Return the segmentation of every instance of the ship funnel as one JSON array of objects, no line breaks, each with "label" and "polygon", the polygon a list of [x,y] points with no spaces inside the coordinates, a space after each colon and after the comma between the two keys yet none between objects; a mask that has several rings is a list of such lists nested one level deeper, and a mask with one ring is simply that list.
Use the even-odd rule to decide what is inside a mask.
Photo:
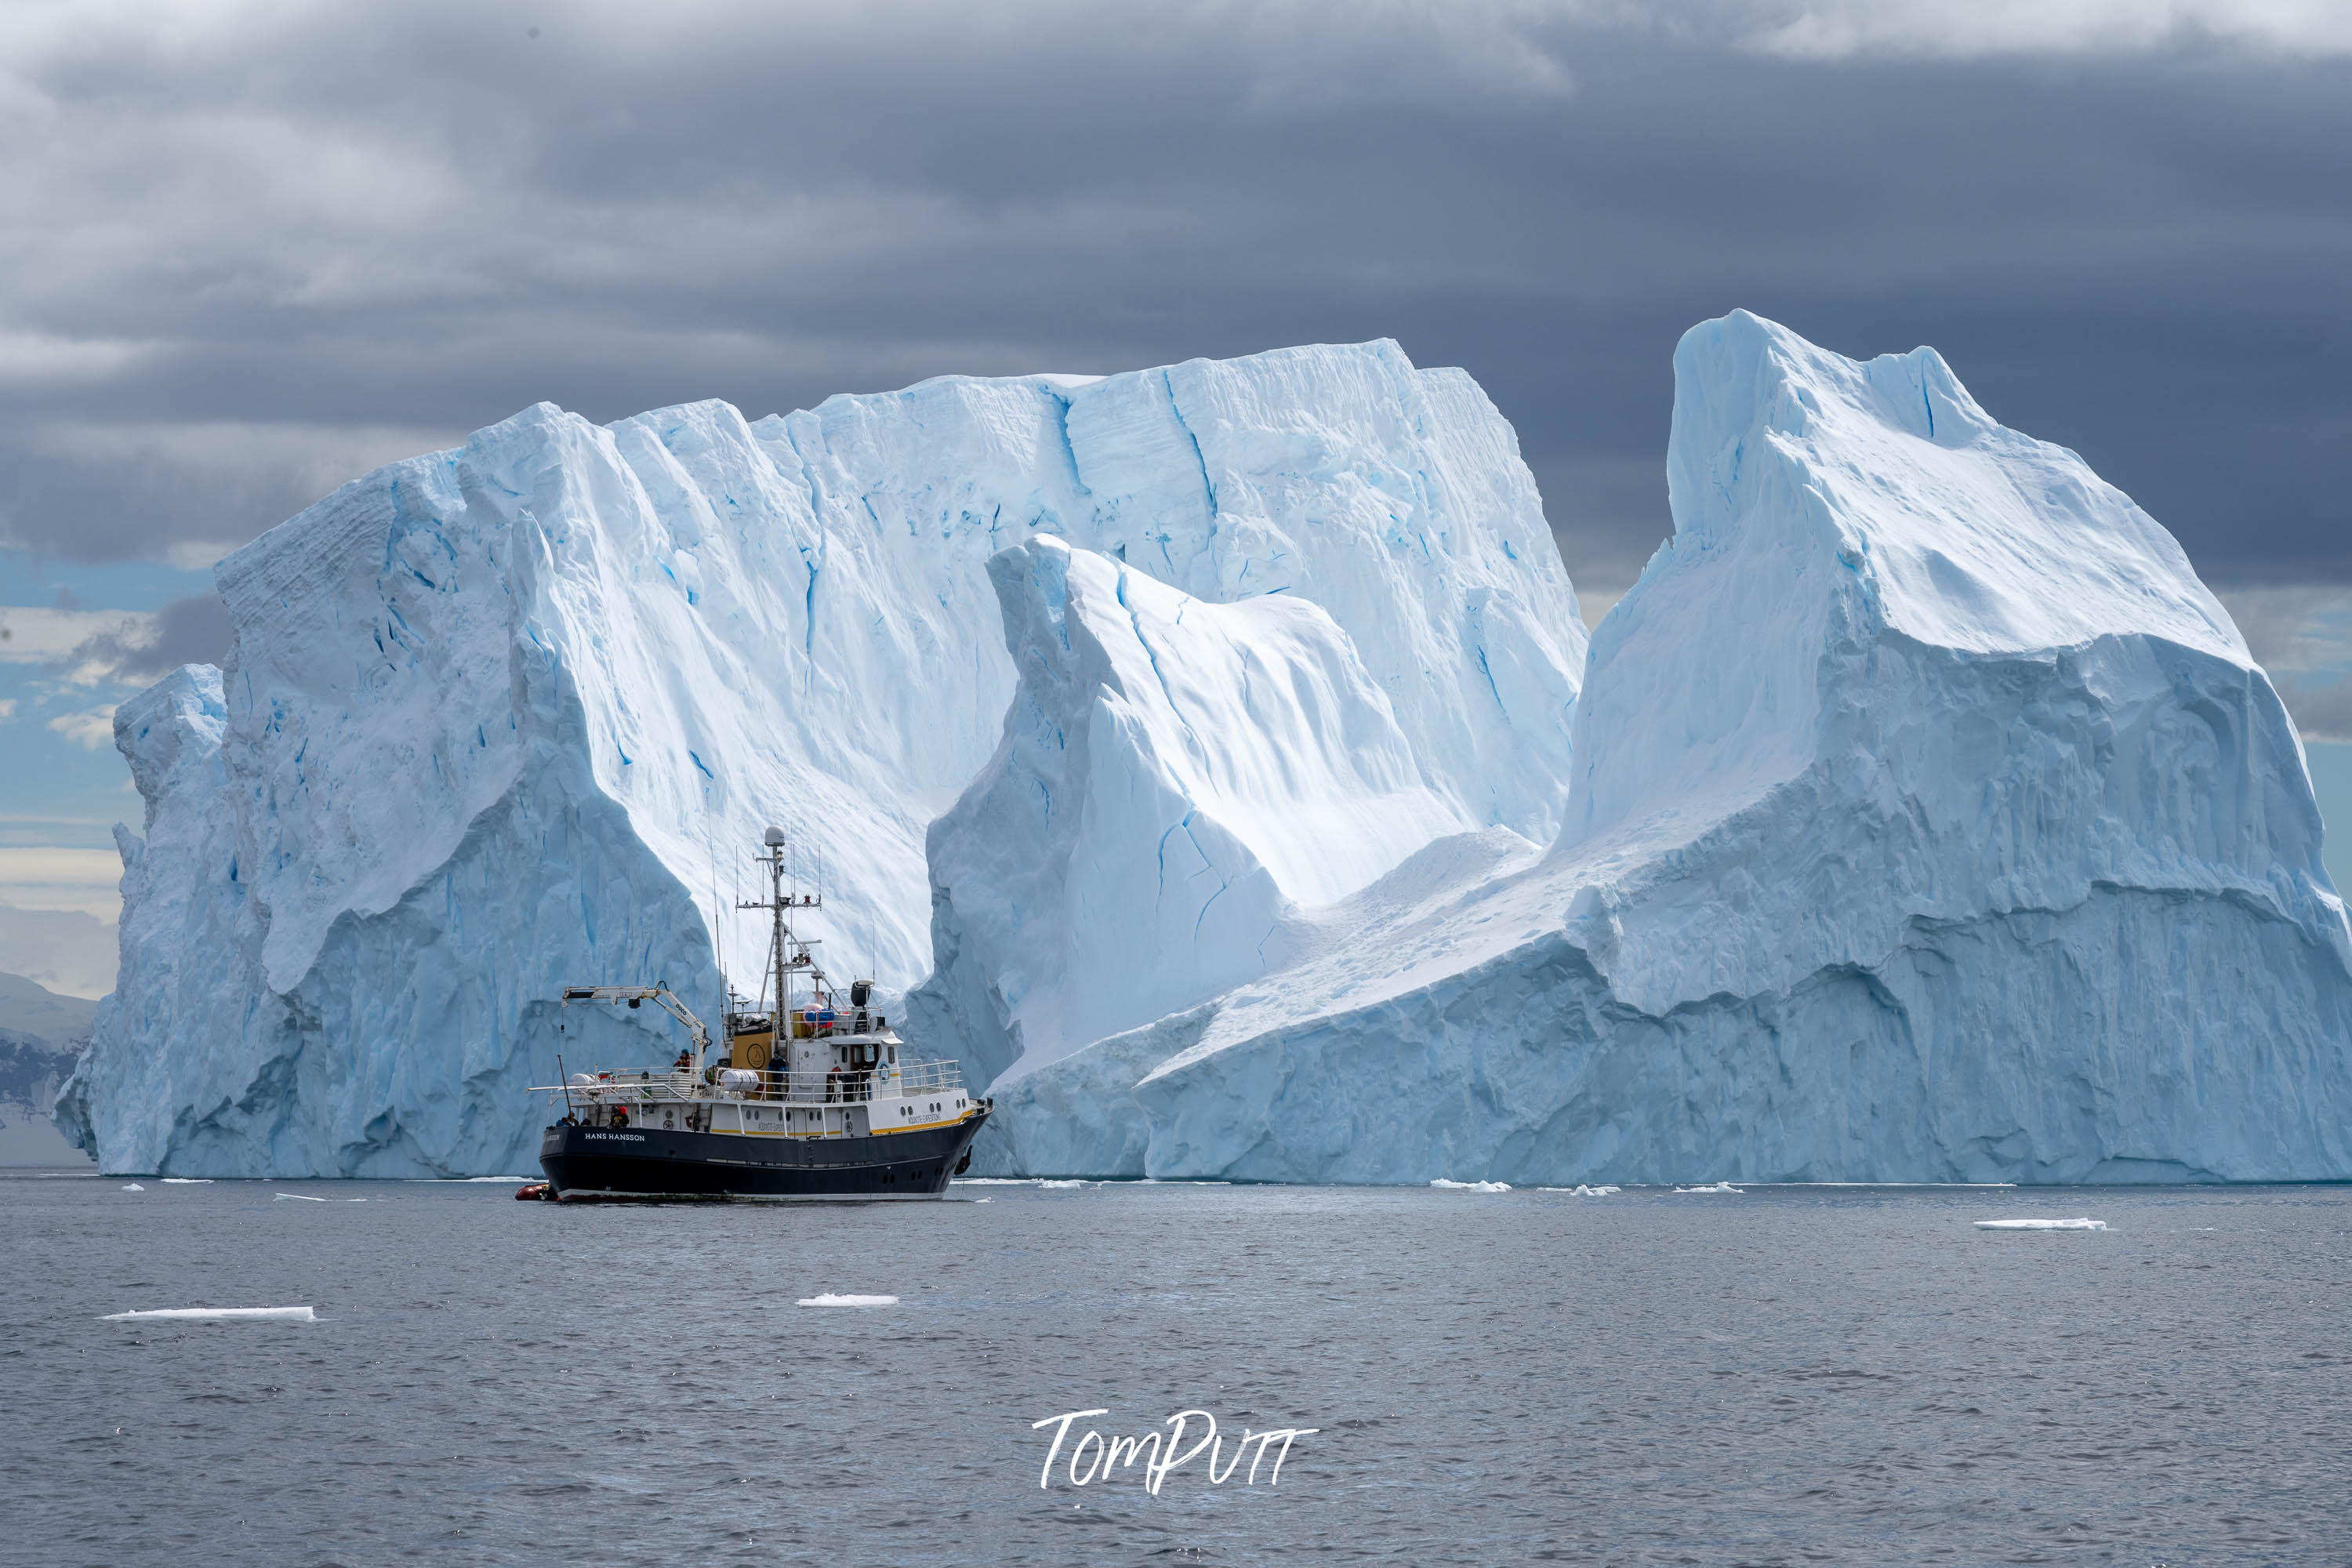
[{"label": "ship funnel", "polygon": [[763,843],[772,847],[782,847],[786,843],[786,837],[781,828],[771,826],[765,830]]}]

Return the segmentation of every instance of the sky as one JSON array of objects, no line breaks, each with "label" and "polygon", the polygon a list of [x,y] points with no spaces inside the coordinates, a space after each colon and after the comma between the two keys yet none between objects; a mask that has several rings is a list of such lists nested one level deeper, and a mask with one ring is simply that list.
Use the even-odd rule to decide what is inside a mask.
[{"label": "sky", "polygon": [[2352,7],[2335,0],[1823,0],[1820,3],[1501,0],[1102,4],[403,4],[11,2],[0,31],[0,968],[95,995],[111,976],[115,822],[140,827],[141,805],[110,736],[112,705],[177,663],[226,651],[209,563],[372,466],[444,446],[541,399],[602,419],[717,396],[755,416],[946,374],[1100,373],[1304,342],[1395,338],[1419,364],[1467,367],[1514,425],[1589,616],[1597,619],[1671,529],[1663,481],[1674,342],[1692,323],[1745,306],[1854,357],[1934,344],[1997,419],[2075,450],[2174,531],[2279,683],[2309,745],[2340,883],[2352,858]]}]

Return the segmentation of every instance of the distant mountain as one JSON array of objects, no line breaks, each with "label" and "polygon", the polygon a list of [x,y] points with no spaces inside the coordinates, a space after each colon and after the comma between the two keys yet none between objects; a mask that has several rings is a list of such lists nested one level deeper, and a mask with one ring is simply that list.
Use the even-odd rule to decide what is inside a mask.
[{"label": "distant mountain", "polygon": [[88,1039],[97,1003],[53,993],[33,981],[16,974],[0,973],[0,1166],[86,1164],[89,1158],[67,1142],[48,1120],[55,1097]]},{"label": "distant mountain", "polygon": [[72,997],[97,997],[114,988],[120,932],[114,923],[77,910],[20,909],[0,900],[0,968]]}]

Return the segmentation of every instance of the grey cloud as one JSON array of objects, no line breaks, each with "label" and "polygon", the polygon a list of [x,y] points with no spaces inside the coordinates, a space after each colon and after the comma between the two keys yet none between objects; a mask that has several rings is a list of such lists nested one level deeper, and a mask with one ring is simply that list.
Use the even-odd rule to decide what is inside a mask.
[{"label": "grey cloud", "polygon": [[87,638],[59,666],[68,669],[98,667],[117,681],[142,687],[186,663],[219,664],[232,645],[233,630],[226,607],[217,595],[207,594],[170,601],[154,614],[148,636],[141,639],[109,633]]},{"label": "grey cloud", "polygon": [[1948,0],[1811,0],[1792,16],[1772,16],[1761,6],[1748,7],[1760,23],[1744,40],[1752,47],[1793,58],[1838,58],[1877,53],[1967,58],[2000,55],[2066,55],[2145,52],[2220,40],[2270,53],[2329,57],[2352,53],[2352,16],[2327,5],[2261,5],[2235,0],[2040,0],[2031,5],[1954,5]]},{"label": "grey cloud", "polygon": [[[42,371],[0,378],[0,530],[19,544],[88,559],[152,554],[179,541],[250,538],[382,452],[351,432],[415,433],[420,449],[545,397],[600,418],[713,395],[759,414],[952,371],[1107,370],[1298,342],[1396,336],[1420,363],[1465,364],[1516,424],[1572,568],[1605,588],[1627,584],[1666,529],[1662,472],[1674,340],[1690,322],[1744,304],[1853,354],[1938,345],[1998,418],[2075,448],[2172,528],[2216,582],[2352,581],[2352,67],[2177,41],[2164,52],[2064,61],[1781,60],[1741,50],[1771,7],[1722,5],[1636,26],[1602,5],[1170,7],[1140,19],[1096,8],[585,7],[559,16],[455,5],[284,13],[180,38],[84,32],[24,55],[16,73],[50,108],[0,124],[29,151],[0,172],[14,268],[0,284],[0,321],[40,337]],[[105,425],[157,436],[134,461],[57,438]],[[253,460],[224,468],[190,433],[202,427]],[[260,430],[318,443],[307,464]]]},{"label": "grey cloud", "polygon": [[2303,585],[2223,589],[2219,595],[2258,663],[2274,677],[2352,668],[2352,590],[2332,585]]},{"label": "grey cloud", "polygon": [[2307,742],[2352,743],[2352,680],[2301,678],[2280,677],[2276,685],[2303,739]]}]

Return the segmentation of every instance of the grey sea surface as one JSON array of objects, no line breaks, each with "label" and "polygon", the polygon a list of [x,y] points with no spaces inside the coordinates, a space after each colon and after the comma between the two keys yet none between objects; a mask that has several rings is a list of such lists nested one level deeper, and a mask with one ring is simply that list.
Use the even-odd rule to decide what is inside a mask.
[{"label": "grey sea surface", "polygon": [[[855,1206],[565,1206],[512,1202],[510,1184],[163,1182],[0,1175],[2,1561],[39,1564],[615,1563],[2306,1563],[2352,1561],[2352,1188],[1773,1189],[1607,1194],[1144,1184],[957,1184],[947,1202]],[[1279,1471],[1213,1484],[1198,1458],[1148,1492],[1140,1463],[1076,1487],[1066,1460],[1085,1431],[1138,1438],[1187,1408],[1214,1415],[1224,1465],[1244,1429],[1304,1428]],[[317,1321],[106,1321],[129,1310],[311,1305]],[[1978,1218],[2098,1217],[2105,1231],[1984,1233]],[[1075,1425],[1042,1489],[1053,1416],[1101,1408]],[[800,1308],[821,1293],[897,1296],[889,1308]]]}]

